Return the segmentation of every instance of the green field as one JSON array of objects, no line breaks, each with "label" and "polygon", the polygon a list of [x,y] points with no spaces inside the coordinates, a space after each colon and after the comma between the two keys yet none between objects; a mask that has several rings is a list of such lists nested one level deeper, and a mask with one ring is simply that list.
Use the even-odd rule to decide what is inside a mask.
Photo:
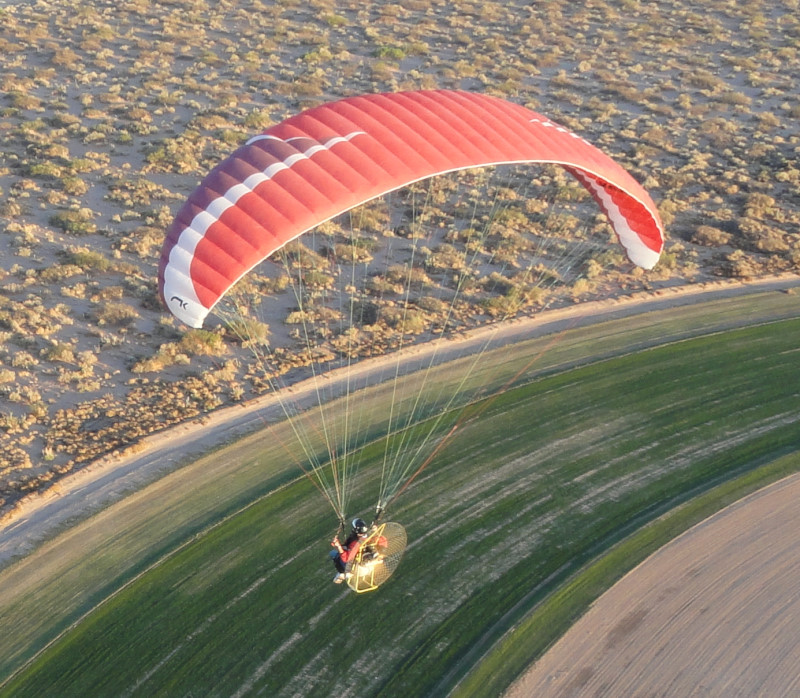
[{"label": "green field", "polygon": [[[800,467],[800,381],[800,306],[796,295],[772,292],[638,316],[565,331],[556,338],[523,343],[502,354],[510,372],[549,347],[515,387],[475,409],[475,415],[398,502],[391,515],[407,527],[411,544],[397,574],[377,593],[360,597],[332,585],[327,542],[336,527],[327,507],[307,479],[296,479],[281,450],[271,447],[275,429],[209,455],[81,523],[0,573],[2,632],[0,640],[0,694],[19,696],[66,695],[443,695],[455,689],[466,695],[496,695],[611,582],[663,542],[740,494]],[[364,479],[364,508],[372,485],[368,472]]]}]

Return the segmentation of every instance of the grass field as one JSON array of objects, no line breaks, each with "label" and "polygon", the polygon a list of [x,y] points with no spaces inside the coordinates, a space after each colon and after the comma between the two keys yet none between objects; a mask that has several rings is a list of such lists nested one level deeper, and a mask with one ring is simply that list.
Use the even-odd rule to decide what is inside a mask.
[{"label": "grass field", "polygon": [[[2,572],[0,671],[3,695],[443,695],[459,684],[466,694],[496,694],[608,584],[652,549],[740,491],[797,467],[800,438],[800,389],[797,378],[800,319],[796,295],[770,293],[568,330],[527,375],[524,383],[486,404],[398,503],[391,516],[407,526],[411,543],[399,572],[375,595],[355,596],[329,584],[328,539],[333,533],[332,518],[308,480],[297,480],[262,435],[212,455],[83,522]],[[645,525],[691,499],[705,504],[655,533]],[[547,344],[530,342],[504,353],[510,370]],[[612,549],[602,573],[587,564]],[[372,484],[365,476],[363,507]]]}]

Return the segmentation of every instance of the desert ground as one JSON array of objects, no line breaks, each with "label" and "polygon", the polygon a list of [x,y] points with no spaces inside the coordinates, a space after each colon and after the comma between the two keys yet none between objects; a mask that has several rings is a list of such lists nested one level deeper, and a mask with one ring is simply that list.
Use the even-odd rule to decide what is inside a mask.
[{"label": "desert ground", "polygon": [[767,487],[717,513],[659,550],[598,599],[589,611],[505,694],[510,698],[647,695],[656,696],[790,696],[800,693],[800,651],[796,630],[800,622],[800,591],[797,582],[800,565],[800,528],[797,524],[797,502],[800,495],[800,476],[794,475]]},{"label": "desert ground", "polygon": [[[457,88],[494,93],[539,110],[603,148],[633,173],[656,199],[670,239],[657,269],[644,274],[607,249],[587,257],[553,292],[549,307],[722,278],[751,279],[777,273],[798,273],[798,238],[798,25],[796,1],[737,3],[657,2],[528,5],[521,3],[256,3],[248,9],[194,0],[160,3],[90,3],[80,6],[58,0],[6,3],[0,10],[1,101],[0,132],[0,510],[8,512],[26,495],[56,487],[61,478],[111,453],[140,448],[144,436],[263,394],[266,388],[248,353],[217,320],[202,332],[188,332],[163,312],[155,288],[156,266],[164,231],[180,203],[209,169],[253,133],[303,108],[360,92],[426,88]],[[379,310],[372,332],[392,339],[391,308],[396,299],[390,280],[376,275],[371,300]],[[268,322],[273,335],[285,335],[292,302],[281,296]],[[487,292],[461,314],[459,330],[491,320],[480,308]],[[519,318],[541,309],[534,296],[511,309]],[[373,209],[373,235],[398,238]],[[590,222],[595,235],[608,238],[608,227],[601,221]],[[512,248],[506,252],[511,272],[523,263]],[[430,244],[431,260],[446,247],[436,238]],[[420,323],[436,323],[435,312],[419,311]]]}]

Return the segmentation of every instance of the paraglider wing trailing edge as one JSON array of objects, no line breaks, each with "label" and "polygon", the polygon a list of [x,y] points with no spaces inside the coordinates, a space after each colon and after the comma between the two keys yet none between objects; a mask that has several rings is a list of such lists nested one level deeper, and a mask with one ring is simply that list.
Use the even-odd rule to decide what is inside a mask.
[{"label": "paraglider wing trailing edge", "polygon": [[606,215],[629,259],[640,267],[650,269],[657,263],[665,239],[656,206],[642,186],[619,164],[579,136],[527,108],[493,96],[457,91],[440,90],[362,95],[328,103],[297,114],[254,137],[212,170],[181,208],[167,232],[159,267],[159,292],[168,309],[185,324],[198,328],[225,292],[255,266],[304,232],[365,202],[422,179],[457,170],[510,163],[549,163],[563,166],[585,186]]}]

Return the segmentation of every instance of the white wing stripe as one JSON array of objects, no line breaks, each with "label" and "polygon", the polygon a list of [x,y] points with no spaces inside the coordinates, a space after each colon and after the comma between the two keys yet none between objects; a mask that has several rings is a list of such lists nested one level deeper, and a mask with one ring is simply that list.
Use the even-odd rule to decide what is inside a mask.
[{"label": "white wing stripe", "polygon": [[[189,226],[183,229],[170,252],[169,261],[164,270],[164,296],[174,314],[192,327],[200,327],[209,310],[200,303],[191,280],[191,263],[198,245],[209,229],[225,211],[238,202],[240,198],[253,191],[256,186],[274,177],[276,173],[290,168],[298,162],[309,159],[315,154],[329,149],[336,144],[348,141],[358,135],[367,135],[362,131],[355,131],[343,136],[336,136],[322,143],[314,143],[304,151],[292,154],[282,161],[271,164],[262,172],[255,173],[247,177],[244,182],[233,185],[226,192],[209,203],[205,210],[195,215]],[[262,140],[283,140],[273,135],[259,135],[250,139],[247,144]],[[312,139],[304,137],[293,137],[283,142]]]}]

